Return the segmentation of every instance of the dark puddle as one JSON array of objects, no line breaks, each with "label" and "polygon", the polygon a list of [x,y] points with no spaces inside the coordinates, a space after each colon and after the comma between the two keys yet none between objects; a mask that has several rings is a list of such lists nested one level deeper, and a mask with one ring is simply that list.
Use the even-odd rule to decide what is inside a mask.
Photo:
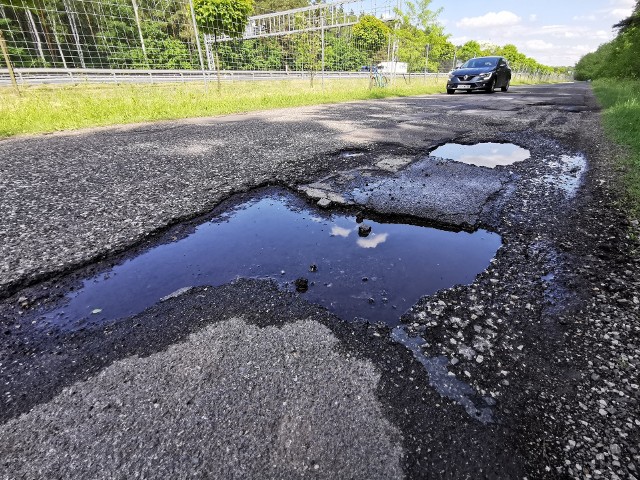
[{"label": "dark puddle", "polygon": [[430,152],[429,156],[448,159],[468,164],[492,168],[499,166],[503,166],[526,160],[530,157],[530,152],[516,145],[507,143],[481,143],[473,145],[466,145],[452,143],[441,146]]},{"label": "dark puddle", "polygon": [[305,294],[309,301],[321,304],[345,320],[361,319],[396,326],[400,316],[421,297],[454,285],[471,283],[477,274],[485,269],[501,244],[500,236],[483,230],[472,233],[447,231],[412,225],[363,220],[372,230],[366,237],[359,236],[357,218],[344,214],[329,214],[306,207],[298,208],[299,201],[290,194],[273,193],[268,196],[248,201],[234,208],[223,216],[200,225],[190,234],[178,241],[157,246],[103,273],[83,281],[82,287],[68,295],[65,305],[44,315],[46,319],[62,328],[75,329],[85,325],[134,315],[155,304],[163,298],[185,287],[224,284],[238,277],[271,278],[293,289],[294,280],[303,277],[310,283]]}]

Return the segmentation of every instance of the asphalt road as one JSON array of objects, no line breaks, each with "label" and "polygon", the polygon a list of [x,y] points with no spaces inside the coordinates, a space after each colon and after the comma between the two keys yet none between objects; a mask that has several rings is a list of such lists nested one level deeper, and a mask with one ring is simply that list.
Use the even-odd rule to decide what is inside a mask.
[{"label": "asphalt road", "polygon": [[[587,83],[512,88],[509,93],[440,95],[292,109],[233,116],[110,128],[0,141],[0,401],[0,478],[635,478],[640,467],[638,402],[639,262],[633,232],[639,227],[621,211],[620,172],[614,160],[621,155],[603,136],[598,108]],[[484,228],[500,234],[504,243],[489,267],[470,285],[459,285],[422,299],[402,316],[404,332],[425,339],[406,349],[383,324],[349,323],[266,280],[240,280],[217,287],[200,287],[160,303],[134,317],[71,329],[44,322],[41,313],[56,305],[86,277],[127,259],[137,252],[186,234],[202,219],[223,213],[239,194],[259,194],[261,186],[283,186],[328,209],[366,210],[384,217],[456,229]],[[531,151],[529,160],[490,170],[428,156],[432,148],[445,143],[511,142]],[[491,422],[479,421],[457,397],[444,395],[432,371],[424,368],[421,358],[442,359],[447,375],[463,382],[476,394],[466,400],[491,406]],[[376,185],[363,197],[353,191]]]}]

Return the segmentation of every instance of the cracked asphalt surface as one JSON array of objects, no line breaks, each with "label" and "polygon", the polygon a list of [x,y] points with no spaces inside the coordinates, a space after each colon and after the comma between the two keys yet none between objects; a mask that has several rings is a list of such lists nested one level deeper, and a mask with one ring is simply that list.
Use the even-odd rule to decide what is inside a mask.
[{"label": "cracked asphalt surface", "polygon": [[[597,105],[587,83],[512,88],[508,94],[438,95],[284,110],[237,116],[161,123],[1,141],[0,266],[0,478],[167,478],[601,478],[637,478],[640,466],[638,389],[640,288],[637,220],[625,217],[617,157],[623,154],[604,138]],[[193,289],[130,318],[69,331],[42,322],[42,313],[79,285],[79,281],[153,245],[179,237],[234,194],[273,184],[297,191],[322,207],[361,211],[454,229],[484,228],[501,234],[504,243],[489,267],[470,285],[458,285],[422,299],[401,317],[406,331],[425,340],[420,347],[429,358],[442,358],[450,376],[463,381],[496,406],[493,423],[480,423],[453,400],[440,396],[414,353],[393,340],[386,326],[346,322],[265,280],[241,279],[221,287]],[[491,170],[428,156],[432,149],[445,143],[511,142],[531,151],[530,160]]]}]

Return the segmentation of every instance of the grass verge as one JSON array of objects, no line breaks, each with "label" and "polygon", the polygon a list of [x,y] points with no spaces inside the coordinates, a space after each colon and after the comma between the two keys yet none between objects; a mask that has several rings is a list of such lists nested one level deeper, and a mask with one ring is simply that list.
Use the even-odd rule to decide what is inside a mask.
[{"label": "grass verge", "polygon": [[219,93],[215,83],[210,83],[207,88],[203,83],[174,84],[118,84],[114,85],[92,84],[65,86],[39,86],[23,88],[20,96],[8,87],[0,89],[0,138],[21,134],[44,133],[88,127],[180,118],[210,116],[278,108],[390,97],[405,96],[444,92],[445,75],[438,79],[413,79],[409,84],[401,79],[386,88],[368,88],[369,79],[325,80],[323,89],[320,79],[315,79],[313,88],[308,80],[269,81],[224,83]]},{"label": "grass verge", "polygon": [[627,166],[626,181],[628,195],[631,206],[631,214],[635,217],[640,216],[640,81],[634,80],[613,80],[601,79],[593,82],[593,89],[604,110],[603,117],[605,129],[610,137],[616,142],[629,148],[629,155],[624,160]]}]

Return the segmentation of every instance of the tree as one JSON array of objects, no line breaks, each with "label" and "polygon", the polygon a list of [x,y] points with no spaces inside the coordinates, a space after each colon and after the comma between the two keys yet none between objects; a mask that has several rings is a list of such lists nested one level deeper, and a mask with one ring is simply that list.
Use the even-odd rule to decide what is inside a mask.
[{"label": "tree", "polygon": [[255,0],[254,8],[257,14],[269,13],[276,12],[298,8],[308,6],[310,4],[309,0]]},{"label": "tree", "polygon": [[442,28],[437,22],[437,17],[439,16],[443,9],[441,8],[435,11],[429,9],[432,0],[416,0],[416,3],[410,1],[406,2],[406,13],[402,14],[403,19],[403,23],[412,25],[420,29],[428,35],[434,27],[440,33],[442,33]]},{"label": "tree", "polygon": [[582,57],[576,65],[575,72],[576,79],[581,80],[604,78],[640,78],[640,1],[638,1],[631,16],[615,25],[619,30],[618,34],[615,39],[600,46],[597,50]]},{"label": "tree", "polygon": [[472,58],[477,57],[482,55],[482,49],[480,45],[477,41],[472,40],[467,42],[459,48],[457,50],[457,57],[462,61],[466,61]]},{"label": "tree", "polygon": [[627,18],[622,20],[613,26],[615,28],[619,28],[621,33],[623,33],[628,30],[640,26],[640,0],[637,0],[637,2],[633,12],[631,16]]},{"label": "tree", "polygon": [[253,0],[194,0],[194,7],[196,18],[202,32],[214,35],[214,44],[215,66],[217,74],[219,92],[221,88],[220,65],[218,50],[218,38],[224,35],[234,38],[241,37],[246,27],[249,15],[253,12]]},{"label": "tree", "polygon": [[[437,18],[443,9],[433,11],[429,9],[432,0],[418,0],[414,3],[410,1],[405,2],[405,11],[395,10],[400,22],[396,31],[399,42],[398,58],[402,61],[407,63],[410,71],[422,70],[426,67],[430,70],[439,70],[441,67],[440,63],[445,59],[452,59],[455,48],[448,40],[449,35],[444,33],[443,27],[437,22]],[[429,64],[425,65],[426,60],[427,44],[429,48]]]},{"label": "tree", "polygon": [[234,38],[241,37],[247,24],[248,18],[253,11],[253,0],[194,0],[194,6],[197,22],[202,32],[212,34],[215,40],[224,35]]},{"label": "tree", "polygon": [[366,53],[370,62],[372,62],[375,55],[381,48],[387,44],[387,40],[389,36],[390,30],[388,26],[381,20],[371,15],[364,15],[353,27],[352,34],[358,48]]},{"label": "tree", "polygon": [[512,44],[508,44],[496,50],[496,54],[500,55],[506,58],[509,63],[514,70],[521,70],[526,68],[530,63],[528,57],[522,53],[518,51],[517,47]]}]

